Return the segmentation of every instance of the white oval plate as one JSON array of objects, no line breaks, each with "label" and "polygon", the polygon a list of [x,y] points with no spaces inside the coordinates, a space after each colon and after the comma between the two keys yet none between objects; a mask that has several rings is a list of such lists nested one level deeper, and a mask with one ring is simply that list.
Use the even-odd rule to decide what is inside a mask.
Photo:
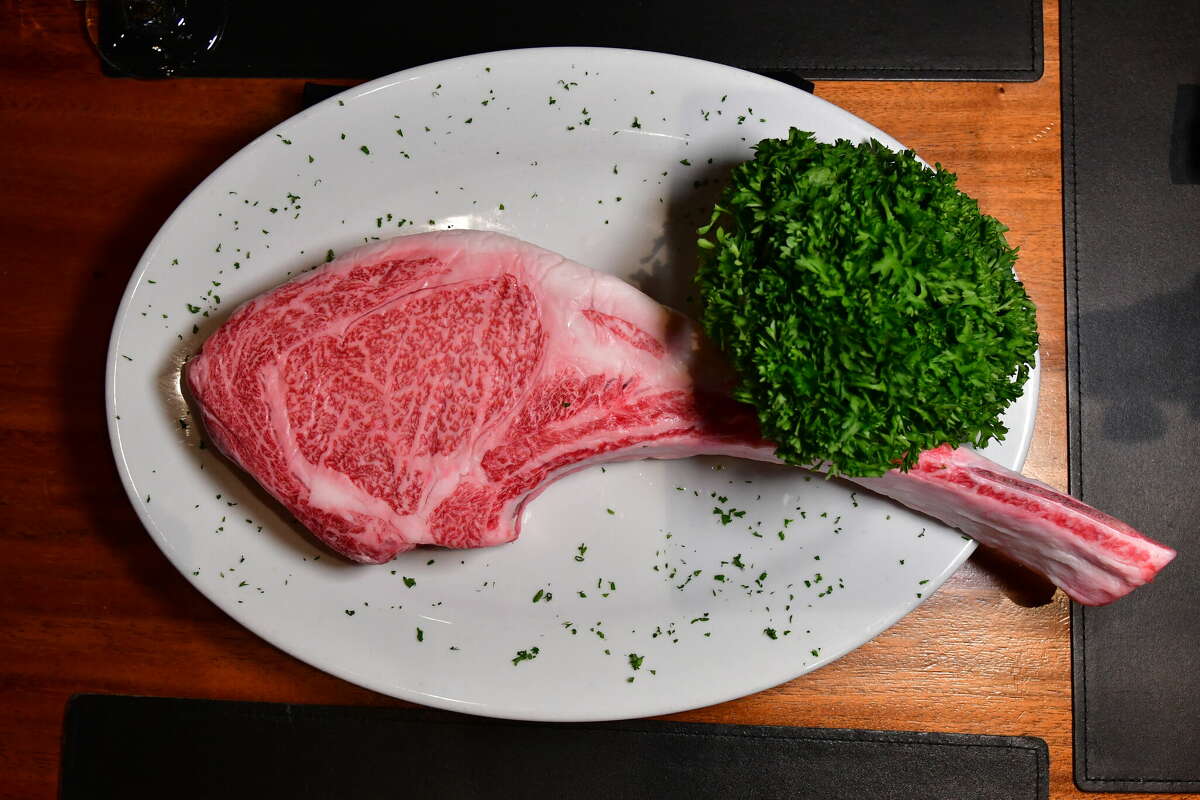
[{"label": "white oval plate", "polygon": [[[311,543],[248,479],[202,444],[203,434],[179,393],[179,366],[236,305],[317,262],[372,238],[449,227],[501,230],[628,279],[664,302],[689,310],[695,228],[705,220],[719,180],[757,141],[797,126],[825,139],[874,137],[895,148],[902,145],[858,118],[812,95],[748,72],[674,56],[612,49],[553,48],[483,54],[420,67],[367,83],[303,112],[252,142],[198,187],[162,227],[134,272],[115,322],[107,370],[109,424],[117,462],[132,501],[148,530],[176,568],[231,617],[300,660],[357,684],[417,703],[484,715],[535,720],[600,720],[676,712],[753,693],[820,667],[872,638],[929,596],[974,550],[961,535],[874,496],[791,469],[714,459],[631,463],[577,473],[553,486],[529,507],[519,542],[480,551],[418,550],[381,567],[352,566]],[[1009,439],[986,452],[1005,466],[1020,468],[1032,434],[1037,375],[1007,417]]]}]

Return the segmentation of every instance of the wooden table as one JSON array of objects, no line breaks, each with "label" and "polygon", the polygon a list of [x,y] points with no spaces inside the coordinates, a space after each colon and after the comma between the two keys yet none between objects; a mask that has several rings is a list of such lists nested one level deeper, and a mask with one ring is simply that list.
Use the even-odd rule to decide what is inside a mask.
[{"label": "wooden table", "polygon": [[[190,80],[143,82],[105,78],[84,36],[81,4],[40,0],[0,0],[0,164],[0,230],[12,249],[0,263],[8,312],[0,331],[0,526],[4,556],[0,569],[0,677],[5,713],[0,714],[0,796],[49,797],[56,791],[63,706],[73,692],[104,692],[332,704],[397,705],[394,701],[326,675],[273,648],[225,616],[175,572],[147,535],[125,497],[110,455],[103,404],[103,370],[110,326],[128,277],[153,233],[192,187],[251,138],[300,109],[301,80]],[[1065,598],[986,556],[976,556],[928,602],[877,639],[818,672],[754,696],[677,716],[690,721],[1035,735],[1050,744],[1052,798],[1083,798],[1072,783],[1069,606]],[[821,82],[816,91],[960,174],[960,186],[1011,227],[1011,241],[1023,251],[1019,269],[1040,311],[1043,373],[1036,439],[1025,472],[1062,489],[1067,481],[1057,2],[1045,2],[1045,76],[1034,84]]]}]

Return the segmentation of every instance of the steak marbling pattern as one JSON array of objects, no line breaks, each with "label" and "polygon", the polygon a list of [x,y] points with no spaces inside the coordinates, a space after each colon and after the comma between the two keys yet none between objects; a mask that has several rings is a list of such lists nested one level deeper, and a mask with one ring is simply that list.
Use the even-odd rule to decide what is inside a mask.
[{"label": "steak marbling pattern", "polygon": [[[379,563],[423,543],[461,548],[500,544],[518,537],[521,508],[556,478],[594,463],[711,454],[775,461],[772,446],[759,435],[753,410],[730,399],[730,370],[693,323],[618,279],[505,235],[473,231],[447,231],[405,236],[359,248],[243,304],[207,341],[186,367],[186,380],[213,441],[331,548],[358,562]],[[1108,602],[1150,579],[1175,554],[1119,522],[969,451],[944,447],[924,454],[913,470],[854,482],[936,517],[1051,578],[1074,598],[1089,603]]]}]

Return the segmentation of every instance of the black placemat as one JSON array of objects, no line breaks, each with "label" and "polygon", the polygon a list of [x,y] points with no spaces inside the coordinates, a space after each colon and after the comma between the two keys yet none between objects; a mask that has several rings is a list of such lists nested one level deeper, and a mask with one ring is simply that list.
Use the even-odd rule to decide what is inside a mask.
[{"label": "black placemat", "polygon": [[1070,467],[1071,493],[1178,549],[1179,555],[1152,584],[1105,608],[1073,608],[1075,780],[1081,789],[1095,791],[1200,792],[1200,603],[1200,534],[1200,248],[1200,119],[1196,103],[1200,82],[1200,3],[1192,0],[1111,3],[1068,0],[1062,4],[1062,49]]},{"label": "black placemat", "polygon": [[[927,79],[1032,81],[1043,73],[1041,0],[993,0],[979,4],[955,0],[757,0],[743,4],[714,0],[623,0],[566,6],[542,2],[502,4],[465,0],[451,4],[398,4],[376,0],[307,4],[284,0],[227,1],[225,32],[197,63],[179,70],[179,75],[255,77],[370,78],[405,68],[460,55],[513,48],[561,45],[620,47],[676,53],[763,72],[787,71],[806,78]],[[163,53],[179,55],[205,50],[215,0],[192,4],[195,27],[177,26],[174,16],[160,24],[121,12],[128,0],[101,0],[101,48],[125,47],[127,68],[136,71],[137,58],[130,58],[141,30],[168,31],[167,43],[190,37],[182,47],[159,47],[144,64],[151,71]]]},{"label": "black placemat", "polygon": [[1036,738],[696,724],[649,721],[593,724],[538,724],[498,721],[416,709],[361,708],[85,695],[73,698],[67,707],[61,781],[61,800],[119,797],[222,798],[333,798],[413,797],[421,800],[526,797],[609,800],[632,797],[700,799],[754,797],[899,800],[1046,800],[1049,791],[1046,743]]}]

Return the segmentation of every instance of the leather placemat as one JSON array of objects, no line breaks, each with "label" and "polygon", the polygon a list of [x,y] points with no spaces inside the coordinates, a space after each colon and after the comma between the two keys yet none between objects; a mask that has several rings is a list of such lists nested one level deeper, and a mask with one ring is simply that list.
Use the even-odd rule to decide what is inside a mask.
[{"label": "leather placemat", "polygon": [[682,798],[783,797],[800,799],[873,798],[881,800],[1045,800],[1049,796],[1046,743],[1036,738],[696,724],[648,721],[588,724],[535,724],[482,719],[420,709],[364,708],[86,695],[74,697],[67,706],[60,798],[169,797],[178,800],[221,797],[351,798],[414,797],[422,800],[521,797],[611,800],[624,797]]},{"label": "leather placemat", "polygon": [[1200,591],[1200,263],[1200,35],[1200,4],[1193,0],[1149,0],[1133,4],[1070,0],[1062,4],[1063,130],[1071,493],[1176,548],[1180,555],[1149,585],[1108,607],[1072,609],[1075,783],[1088,791],[1200,792],[1200,619],[1195,598]]},{"label": "leather placemat", "polygon": [[[284,0],[226,1],[227,19],[221,39],[200,60],[176,74],[193,76],[367,78],[434,61],[474,53],[516,48],[560,45],[620,47],[674,53],[767,73],[776,71],[823,79],[926,79],[1032,81],[1043,73],[1041,0],[994,0],[983,4],[948,0],[760,0],[742,4],[711,0],[612,0],[603,4],[498,3],[462,0],[453,4],[397,4],[380,0],[307,4]],[[132,19],[120,10],[125,0],[100,0],[102,50],[124,36],[124,47],[155,22]],[[197,48],[208,42],[211,11],[193,12],[197,29],[188,32]],[[178,29],[173,18],[163,27],[176,42]],[[138,74],[136,59],[126,61],[126,70]],[[209,0],[201,5],[212,9],[220,0]]]}]

